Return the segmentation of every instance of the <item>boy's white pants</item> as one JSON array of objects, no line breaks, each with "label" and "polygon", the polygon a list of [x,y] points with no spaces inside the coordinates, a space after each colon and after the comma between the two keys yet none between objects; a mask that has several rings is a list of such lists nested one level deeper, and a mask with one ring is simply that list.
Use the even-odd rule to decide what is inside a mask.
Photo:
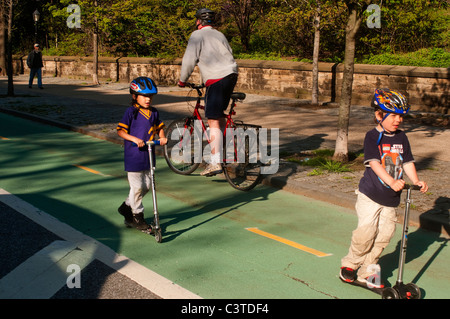
[{"label": "boy's white pants", "polygon": [[131,207],[133,214],[138,214],[144,212],[144,207],[142,203],[143,198],[148,192],[150,188],[151,184],[150,171],[146,170],[147,171],[135,172],[127,172],[128,179],[130,187],[129,195],[125,202],[129,206]]},{"label": "boy's white pants", "polygon": [[368,272],[367,267],[372,264],[377,264],[381,254],[384,249],[389,243],[394,234],[396,225],[397,216],[395,207],[389,207],[383,206],[373,201],[365,195],[356,190],[357,201],[355,206],[358,218],[358,223],[357,228],[353,231],[352,236],[351,243],[348,254],[341,261],[341,266],[351,268],[355,270],[359,268],[358,274],[358,278],[366,278],[374,273]]}]

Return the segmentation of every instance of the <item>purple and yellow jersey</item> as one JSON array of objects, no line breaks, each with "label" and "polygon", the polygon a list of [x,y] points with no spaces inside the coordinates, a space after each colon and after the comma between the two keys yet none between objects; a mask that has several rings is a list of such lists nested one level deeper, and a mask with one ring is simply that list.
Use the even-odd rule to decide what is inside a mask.
[{"label": "purple and yellow jersey", "polygon": [[[117,130],[122,130],[133,136],[134,136],[144,141],[154,140],[156,136],[163,127],[164,129],[164,124],[159,117],[159,113],[156,108],[152,107],[149,109],[142,108],[137,105],[133,105],[126,110],[121,121],[117,126]],[[132,172],[136,172],[150,169],[150,165],[148,151],[147,147],[139,148],[131,142],[125,139],[124,144],[124,157],[125,171]]]}]

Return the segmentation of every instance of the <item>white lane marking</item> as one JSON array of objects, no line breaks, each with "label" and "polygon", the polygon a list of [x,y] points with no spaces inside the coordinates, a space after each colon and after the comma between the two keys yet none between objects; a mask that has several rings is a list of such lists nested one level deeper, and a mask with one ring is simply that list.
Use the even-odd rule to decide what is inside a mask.
[{"label": "white lane marking", "polygon": [[178,285],[138,263],[122,255],[118,254],[110,248],[96,240],[80,232],[68,225],[61,222],[52,216],[24,201],[10,193],[0,188],[0,201],[1,201],[63,239],[74,244],[81,250],[89,254],[92,258],[100,261],[122,274],[128,277],[138,283],[145,288],[164,299],[201,299],[201,297]]},{"label": "white lane marking", "polygon": [[67,272],[68,265],[75,264],[83,270],[93,259],[91,255],[80,250],[76,250],[76,245],[66,241],[57,240],[30,257],[9,273],[0,279],[0,299],[49,299],[65,285],[67,284],[67,278],[71,274]]}]

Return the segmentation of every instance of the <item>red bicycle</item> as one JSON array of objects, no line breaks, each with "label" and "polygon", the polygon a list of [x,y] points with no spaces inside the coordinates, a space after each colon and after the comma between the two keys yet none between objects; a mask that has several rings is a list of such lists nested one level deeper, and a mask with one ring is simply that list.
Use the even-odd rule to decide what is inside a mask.
[{"label": "red bicycle", "polygon": [[[261,163],[258,158],[258,133],[262,126],[243,123],[242,121],[237,121],[232,118],[235,114],[236,101],[243,101],[246,97],[245,93],[236,92],[231,95],[230,109],[226,117],[226,125],[223,134],[224,147],[222,167],[224,175],[229,184],[236,189],[243,191],[248,191],[254,188],[261,180]],[[184,175],[188,175],[194,172],[207,158],[203,159],[203,153],[207,156],[207,152],[202,152],[208,147],[209,141],[208,127],[201,115],[200,110],[205,110],[201,102],[203,94],[202,89],[206,86],[186,83],[192,90],[197,92],[196,102],[191,116],[173,121],[167,128],[166,136],[168,137],[168,142],[164,147],[164,155],[170,169],[176,173]]]}]

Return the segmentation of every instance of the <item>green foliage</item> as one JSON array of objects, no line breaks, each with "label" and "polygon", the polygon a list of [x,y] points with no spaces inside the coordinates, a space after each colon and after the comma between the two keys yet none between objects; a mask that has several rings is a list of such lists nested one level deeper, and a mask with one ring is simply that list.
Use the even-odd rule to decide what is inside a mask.
[{"label": "green foliage", "polygon": [[447,68],[450,66],[450,52],[444,49],[440,48],[433,48],[431,49],[421,49],[415,52],[399,54],[385,53],[371,56],[367,59],[360,60],[360,63],[369,64],[395,65],[412,66],[420,66],[427,67],[425,66]]},{"label": "green foliage", "polygon": [[[219,12],[219,28],[229,40],[237,58],[250,59],[312,61],[314,32],[313,21],[318,2],[314,0],[256,0],[250,1],[218,0],[98,0],[95,8],[93,0],[40,0],[37,4],[41,13],[38,29],[38,41],[43,44],[45,55],[92,55],[92,36],[95,30],[100,34],[99,54],[106,56],[143,56],[177,58],[183,55],[190,34],[194,31],[195,13],[198,8],[209,7]],[[358,38],[356,58],[361,63],[449,67],[449,33],[450,27],[449,4],[447,0],[415,0],[389,1],[372,1],[381,5],[381,29],[369,28],[363,22]],[[320,62],[342,62],[344,57],[345,33],[348,12],[346,2],[322,0],[320,27],[321,34],[320,49]],[[34,29],[31,14],[35,7],[27,5],[25,0],[17,4],[13,42],[15,53],[27,53],[32,48]],[[69,29],[66,23],[68,16],[67,5],[77,3],[81,9],[81,29]]]},{"label": "green foliage", "polygon": [[[404,0],[402,1],[386,1],[381,7],[381,28],[369,28],[364,25],[361,29],[358,46],[358,56],[361,57],[371,55],[389,54],[388,60],[394,61],[396,59],[395,55],[404,53],[415,52],[425,48],[441,48],[449,50],[449,38],[450,20],[448,2],[444,0]],[[404,63],[406,63],[404,57],[397,57]]]}]

